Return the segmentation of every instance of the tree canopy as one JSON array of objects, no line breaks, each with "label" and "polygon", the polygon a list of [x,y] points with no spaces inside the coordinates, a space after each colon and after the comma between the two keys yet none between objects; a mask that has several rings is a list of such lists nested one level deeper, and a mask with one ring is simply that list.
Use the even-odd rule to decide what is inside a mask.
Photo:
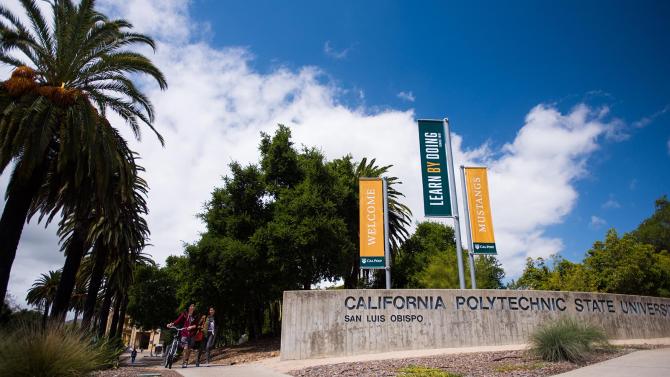
[{"label": "tree canopy", "polygon": [[[234,161],[230,166],[231,174],[223,178],[223,186],[215,189],[200,218],[205,222],[207,230],[197,242],[186,246],[184,257],[169,258],[166,268],[184,285],[177,292],[182,307],[193,301],[200,303],[202,310],[214,305],[232,339],[247,331],[253,337],[266,333],[278,333],[282,292],[286,290],[309,289],[324,281],[343,281],[345,286],[354,287],[358,284],[358,177],[386,175],[392,166],[377,166],[375,160],[364,159],[356,163],[350,155],[330,161],[317,149],[307,147],[297,148],[292,141],[290,129],[280,125],[273,135],[262,134],[259,145],[260,157],[258,163],[244,166]],[[410,211],[399,201],[402,196],[395,188],[399,182],[396,178],[388,177],[389,186],[393,193],[393,204],[390,211],[396,220],[390,224],[390,233],[397,245],[404,241],[408,231]]]},{"label": "tree canopy", "polygon": [[[393,274],[393,286],[400,288],[459,288],[456,248],[453,228],[439,223],[425,221],[418,224],[416,231],[402,246],[395,264],[392,268]],[[485,289],[497,289],[503,287],[504,272],[497,258],[492,256],[475,256],[475,276],[478,288]],[[469,264],[465,264],[466,284],[470,286]],[[468,250],[463,250],[463,260],[468,261]]]},{"label": "tree canopy", "polygon": [[151,265],[137,267],[134,272],[134,283],[130,286],[128,294],[129,300],[127,312],[131,317],[136,325],[145,329],[155,329],[163,327],[168,323],[172,321],[178,305],[177,296],[177,283],[166,269]]},{"label": "tree canopy", "polygon": [[519,279],[511,283],[510,287],[519,289],[562,290],[631,294],[670,297],[670,254],[667,249],[670,223],[670,208],[666,195],[657,200],[654,214],[642,222],[638,228],[621,236],[613,228],[608,231],[603,241],[596,241],[581,263],[574,263],[557,256],[546,260],[542,258],[528,259],[523,273]]}]

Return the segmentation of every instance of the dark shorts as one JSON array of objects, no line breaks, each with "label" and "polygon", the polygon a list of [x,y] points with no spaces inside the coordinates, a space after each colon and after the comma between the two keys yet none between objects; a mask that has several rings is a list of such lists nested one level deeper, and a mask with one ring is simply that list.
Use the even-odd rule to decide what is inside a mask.
[{"label": "dark shorts", "polygon": [[191,348],[193,347],[193,337],[189,336],[181,336],[180,339],[180,343],[182,347],[186,347]]}]

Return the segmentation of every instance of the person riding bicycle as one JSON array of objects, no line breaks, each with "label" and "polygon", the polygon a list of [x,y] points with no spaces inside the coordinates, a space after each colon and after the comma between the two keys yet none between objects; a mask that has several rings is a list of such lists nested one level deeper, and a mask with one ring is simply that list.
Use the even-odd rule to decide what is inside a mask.
[{"label": "person riding bicycle", "polygon": [[193,339],[194,329],[196,328],[195,319],[193,314],[195,309],[195,304],[191,304],[188,308],[188,310],[181,313],[177,319],[167,325],[168,328],[177,327],[181,327],[182,329],[177,336],[180,336],[180,344],[184,350],[184,354],[182,368],[186,368],[187,366],[193,344]]}]

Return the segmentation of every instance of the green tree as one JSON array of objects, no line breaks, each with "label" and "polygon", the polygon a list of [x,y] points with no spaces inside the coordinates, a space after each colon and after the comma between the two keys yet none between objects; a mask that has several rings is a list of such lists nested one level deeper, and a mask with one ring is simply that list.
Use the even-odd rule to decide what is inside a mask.
[{"label": "green tree", "polygon": [[[399,288],[420,288],[425,287],[426,279],[433,274],[453,277],[453,271],[456,271],[456,282],[458,282],[457,270],[440,272],[435,270],[445,268],[450,269],[455,268],[456,264],[450,264],[449,254],[453,254],[454,262],[456,259],[454,233],[453,228],[439,223],[425,221],[418,224],[415,233],[407,239],[400,249],[396,261],[392,266],[393,286]],[[421,277],[422,272],[430,265],[433,270],[425,272]]]},{"label": "green tree", "polygon": [[585,268],[595,277],[595,288],[601,292],[658,296],[668,296],[670,292],[670,255],[666,252],[656,253],[652,245],[640,243],[629,233],[620,238],[615,230],[611,228],[608,232],[604,241],[597,241],[587,253],[584,263]]},{"label": "green tree", "polygon": [[173,320],[178,306],[176,294],[176,283],[167,271],[156,266],[139,266],[134,272],[134,282],[130,287],[128,293],[129,300],[127,312],[131,317],[135,324],[145,329],[156,329],[164,326]]},{"label": "green tree", "polygon": [[551,273],[551,271],[544,258],[540,257],[534,259],[530,257],[526,259],[526,264],[522,274],[517,280],[510,283],[508,287],[514,289],[548,290],[548,283]]},{"label": "green tree", "polygon": [[504,287],[503,280],[505,276],[504,270],[498,259],[494,256],[478,255],[480,256],[475,256],[475,273],[476,285],[478,289],[501,289]]},{"label": "green tree", "polygon": [[299,157],[299,164],[302,180],[290,188],[282,189],[273,205],[272,219],[254,235],[254,243],[267,254],[269,263],[275,265],[281,273],[280,279],[288,289],[309,289],[312,285],[324,280],[332,281],[340,276],[343,269],[344,257],[348,251],[354,249],[347,234],[347,225],[343,218],[337,215],[341,197],[334,192],[335,178],[321,154],[315,150],[305,150]]},{"label": "green tree", "polygon": [[655,201],[655,211],[653,215],[642,222],[632,234],[637,240],[643,243],[652,245],[657,252],[666,251],[670,251],[670,202],[665,195]]},{"label": "green tree", "polygon": [[279,274],[271,271],[267,248],[259,248],[256,233],[270,221],[273,205],[279,192],[287,187],[287,183],[279,184],[275,182],[287,182],[291,179],[273,178],[271,186],[276,194],[270,195],[265,173],[256,165],[241,166],[237,163],[231,163],[231,175],[223,178],[223,187],[215,188],[200,218],[206,223],[207,231],[197,243],[185,247],[186,258],[171,257],[167,262],[167,267],[180,283],[178,294],[182,307],[192,302],[214,306],[217,310],[217,315],[227,333],[223,335],[235,340],[245,331],[253,338],[261,335],[263,326],[263,313],[268,303],[281,296]]},{"label": "green tree", "polygon": [[33,284],[27,294],[26,301],[28,304],[37,306],[39,309],[43,310],[43,325],[45,325],[47,320],[50,307],[55,297],[57,288],[61,277],[61,270],[56,271],[50,271],[45,274],[43,273]]},{"label": "green tree", "polygon": [[197,243],[186,248],[188,264],[185,276],[188,280],[188,291],[182,291],[183,307],[188,302],[196,302],[204,311],[206,306],[214,306],[217,310],[217,317],[221,320],[222,328],[230,339],[236,340],[241,334],[246,333],[253,339],[262,335],[264,322],[264,314],[270,303],[280,298],[284,282],[276,278],[280,273],[270,269],[268,260],[250,243],[228,237],[221,237],[205,234]]},{"label": "green tree", "polygon": [[93,193],[98,206],[103,204],[110,181],[115,177],[124,179],[123,170],[135,163],[127,160],[124,141],[106,119],[107,110],[111,110],[126,120],[139,139],[141,122],[153,130],[153,109],[148,99],[129,79],[130,74],[145,73],[156,80],[162,90],[167,86],[163,75],[145,56],[124,49],[129,46],[144,44],[154,48],[154,43],[149,37],[129,31],[132,25],[123,20],[111,20],[95,10],[95,1],[86,0],[75,5],[71,0],[54,1],[51,5],[53,19],[49,23],[33,0],[21,0],[23,7],[32,27],[28,28],[4,6],[0,6],[0,61],[17,67],[10,79],[2,83],[0,90],[0,174],[6,169],[10,161],[15,162],[0,223],[0,297],[5,295],[9,276],[23,226],[32,206],[38,210],[44,204],[36,201],[45,187],[57,196],[46,196],[57,201],[46,205],[52,208],[52,213],[64,213],[64,223],[73,221],[77,224],[70,239],[65,240],[69,247],[59,290],[51,312],[58,316],[66,311],[81,258],[87,249],[86,232],[92,223],[90,197],[82,197],[81,192]]},{"label": "green tree", "polygon": [[604,241],[597,241],[587,253],[582,263],[571,262],[554,255],[548,262],[542,258],[528,258],[526,266],[521,277],[509,285],[512,289],[561,290],[644,295],[670,297],[670,253],[664,250],[657,252],[652,245],[639,242],[634,234],[625,234],[621,237],[612,228],[607,234]]},{"label": "green tree", "polygon": [[[354,163],[349,156],[329,162],[318,149],[305,147],[298,149],[293,145],[290,128],[280,125],[273,135],[262,134],[259,147],[260,155],[259,163],[245,166],[232,162],[230,175],[223,178],[223,186],[215,189],[200,218],[205,222],[207,230],[196,243],[186,245],[185,256],[168,258],[166,268],[178,283],[177,296],[182,306],[192,302],[215,307],[226,338],[233,339],[247,332],[252,339],[266,333],[279,333],[282,291],[292,289],[309,289],[320,281],[344,279],[346,284],[356,285],[358,273],[358,176],[375,176],[386,174],[390,166],[377,166],[374,160]],[[399,183],[396,178],[390,178],[391,236],[396,246],[405,238],[410,212],[400,201],[402,194],[393,187]]]},{"label": "green tree", "polygon": [[451,247],[441,252],[429,256],[426,264],[419,272],[415,278],[418,282],[419,288],[446,288],[457,289],[459,286],[458,270],[456,258],[456,251],[454,247]]},{"label": "green tree", "polygon": [[550,274],[542,289],[549,290],[554,290],[577,291],[588,292],[597,291],[594,279],[595,276],[581,263],[574,263],[555,255],[552,259],[553,266]]},{"label": "green tree", "polygon": [[[459,288],[456,248],[453,228],[439,223],[425,221],[418,224],[415,233],[405,241],[399,250],[396,262],[392,267],[393,277],[393,286],[399,288]],[[477,287],[483,289],[498,289],[503,287],[504,271],[499,261],[493,256],[475,256],[475,277],[477,281]],[[469,264],[465,264],[466,284],[470,284]],[[468,261],[468,251],[463,249],[463,260]]]}]

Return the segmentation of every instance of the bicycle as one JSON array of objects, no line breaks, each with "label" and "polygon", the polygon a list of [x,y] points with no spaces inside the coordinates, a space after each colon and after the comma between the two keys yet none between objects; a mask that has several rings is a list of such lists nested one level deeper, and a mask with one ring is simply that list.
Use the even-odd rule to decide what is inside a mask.
[{"label": "bicycle", "polygon": [[185,328],[170,328],[176,332],[171,343],[166,350],[165,355],[164,367],[170,369],[171,369],[174,360],[176,356],[176,354],[181,342],[180,331]]}]

